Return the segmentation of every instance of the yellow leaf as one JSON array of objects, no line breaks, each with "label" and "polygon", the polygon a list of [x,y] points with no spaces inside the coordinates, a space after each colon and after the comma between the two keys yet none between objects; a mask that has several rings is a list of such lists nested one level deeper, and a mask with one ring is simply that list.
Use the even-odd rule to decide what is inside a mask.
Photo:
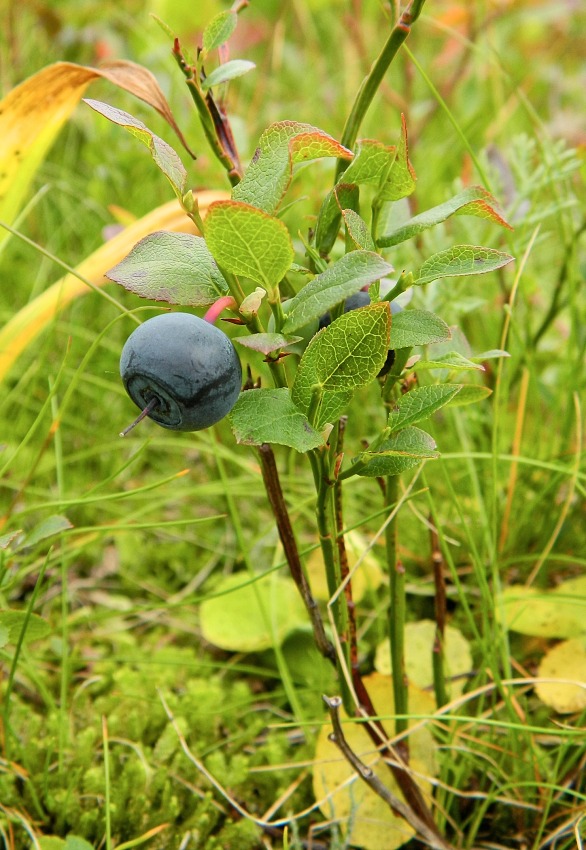
[{"label": "yellow leaf", "polygon": [[557,644],[547,653],[542,660],[538,670],[539,679],[559,679],[559,682],[539,682],[536,686],[537,696],[547,705],[559,713],[573,713],[586,709],[586,637],[579,637]]},{"label": "yellow leaf", "polygon": [[[405,629],[405,657],[406,673],[409,681],[421,688],[430,688],[433,684],[432,654],[436,632],[436,623],[430,619],[407,623]],[[451,684],[450,691],[451,698],[458,696],[463,692],[467,679],[463,676],[472,670],[472,657],[469,643],[459,630],[449,625],[445,629],[444,655],[446,664],[445,674],[447,679],[454,677],[455,681]],[[375,667],[378,672],[388,675],[392,672],[389,641],[385,640],[376,648]]]},{"label": "yellow leaf", "polygon": [[[396,850],[412,838],[416,831],[404,820],[395,814],[354,772],[352,768],[329,739],[331,730],[326,723],[318,734],[313,775],[313,789],[323,814],[341,825],[349,844],[372,850]],[[383,783],[397,796],[404,799],[389,769],[374,746],[362,723],[345,722],[343,726],[345,736],[351,748],[376,774]],[[410,766],[424,794],[430,795],[430,784],[424,779],[435,775],[434,741],[428,729],[422,726],[408,737],[410,748]],[[384,716],[393,713],[392,678],[375,673],[363,679],[376,709]],[[414,687],[409,687],[409,709],[415,715],[429,715],[435,711],[433,695]]]},{"label": "yellow leaf", "polygon": [[522,585],[512,585],[505,589],[501,598],[501,604],[496,607],[498,619],[504,619],[506,625],[510,630],[530,636],[568,638],[576,637],[586,632],[586,581],[583,577],[568,580],[551,590],[540,590]]},{"label": "yellow leaf", "polygon": [[[8,371],[31,341],[51,322],[62,309],[75,298],[90,291],[88,285],[72,274],[67,274],[17,313],[0,330],[0,382],[4,379]],[[162,230],[188,232],[196,232],[193,224],[177,201],[174,200],[154,210],[132,224],[98,249],[77,267],[78,274],[98,287],[109,282],[104,276],[105,272],[122,260],[138,241],[154,231]],[[224,192],[205,191],[198,194],[200,212],[203,216],[210,204],[227,196]]]},{"label": "yellow leaf", "polygon": [[[350,570],[352,570],[360,559],[357,569],[352,573],[352,583],[353,601],[358,602],[365,597],[366,592],[376,590],[384,580],[384,575],[372,550],[367,551],[367,541],[358,531],[350,531],[345,536],[346,548]],[[323,600],[328,600],[330,595],[328,590],[326,574],[321,550],[317,549],[310,554],[307,563],[307,569],[313,594],[316,599]]]},{"label": "yellow leaf", "polygon": [[[56,63],[41,70],[10,91],[0,104],[0,220],[12,224],[26,199],[32,179],[65,122],[76,107],[88,85],[95,79],[103,78],[135,95],[157,110],[173,128],[188,151],[189,150],[175,121],[165,98],[152,73],[136,63],[117,61],[98,69],[65,62]],[[7,231],[0,229],[0,242],[7,237]]]},{"label": "yellow leaf", "polygon": [[[2,144],[0,151],[0,219],[8,223],[13,222],[21,207],[35,173],[62,126],[78,103],[89,82],[97,76],[97,71],[70,63],[61,62],[47,67],[28,79],[8,93],[0,105],[0,137]],[[0,240],[6,237],[6,231],[1,231]]]}]

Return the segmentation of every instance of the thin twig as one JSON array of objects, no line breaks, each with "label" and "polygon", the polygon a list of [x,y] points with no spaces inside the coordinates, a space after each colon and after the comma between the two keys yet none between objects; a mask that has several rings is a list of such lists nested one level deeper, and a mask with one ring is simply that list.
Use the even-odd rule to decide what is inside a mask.
[{"label": "thin twig", "polygon": [[340,750],[343,756],[354,769],[360,778],[397,814],[404,818],[416,831],[419,835],[429,846],[438,850],[446,850],[450,845],[414,813],[412,809],[392,793],[376,775],[373,770],[364,763],[350,747],[343,733],[339,712],[342,705],[341,697],[332,697],[322,696],[329,711],[333,729],[330,739]]}]

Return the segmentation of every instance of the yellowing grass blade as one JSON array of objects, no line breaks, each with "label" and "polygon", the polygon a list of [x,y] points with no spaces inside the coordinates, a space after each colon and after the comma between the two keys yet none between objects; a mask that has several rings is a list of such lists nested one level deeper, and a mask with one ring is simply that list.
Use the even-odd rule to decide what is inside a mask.
[{"label": "yellowing grass blade", "polygon": [[[9,92],[0,105],[0,219],[9,223],[13,222],[21,207],[35,173],[64,123],[78,103],[87,86],[98,75],[95,70],[69,63],[57,63],[42,70]],[[6,237],[7,231],[0,232],[0,241]]]},{"label": "yellowing grass blade", "polygon": [[[65,306],[78,296],[90,291],[88,285],[73,274],[67,274],[23,308],[0,329],[0,381],[2,381],[21,353],[42,330],[48,325]],[[160,230],[188,232],[196,232],[195,227],[177,201],[177,199],[159,207],[133,223],[98,249],[77,267],[76,272],[95,286],[110,282],[104,276],[105,272],[121,261],[138,241],[153,232]],[[224,192],[205,191],[197,194],[200,213],[204,216],[210,204],[219,200],[224,200],[229,196]]]}]

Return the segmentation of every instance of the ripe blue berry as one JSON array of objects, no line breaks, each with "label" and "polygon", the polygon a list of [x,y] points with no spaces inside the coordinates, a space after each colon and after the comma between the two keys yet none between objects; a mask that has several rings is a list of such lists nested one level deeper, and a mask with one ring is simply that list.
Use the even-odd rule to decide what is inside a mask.
[{"label": "ripe blue berry", "polygon": [[148,408],[147,415],[161,426],[174,430],[191,431],[204,429],[218,422],[230,412],[240,394],[242,375],[240,361],[231,340],[217,327],[191,314],[183,313],[166,313],[147,320],[134,331],[124,345],[120,360],[120,374],[127,392],[140,409]]}]

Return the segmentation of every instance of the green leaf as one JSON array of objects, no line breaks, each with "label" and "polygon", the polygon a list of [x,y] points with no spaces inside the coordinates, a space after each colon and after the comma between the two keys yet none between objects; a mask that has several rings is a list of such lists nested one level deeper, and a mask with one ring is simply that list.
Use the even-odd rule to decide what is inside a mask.
[{"label": "green leaf", "polygon": [[57,515],[53,515],[44,520],[40,523],[28,534],[19,542],[19,548],[26,548],[31,547],[46,539],[73,528],[72,524],[65,516]]},{"label": "green leaf", "polygon": [[128,290],[144,298],[185,306],[209,306],[228,291],[228,286],[202,237],[184,233],[158,231],[140,240],[123,260],[106,273],[107,277],[123,286]]},{"label": "green leaf", "polygon": [[38,842],[41,850],[65,850],[66,846],[65,841],[59,837],[53,836],[42,836]]},{"label": "green leaf", "polygon": [[273,574],[251,581],[247,574],[240,573],[222,578],[215,590],[215,596],[202,602],[200,608],[200,622],[202,634],[205,640],[221,649],[238,652],[256,652],[270,648],[281,643],[290,632],[304,624],[306,620],[305,609],[292,582]]},{"label": "green leaf", "polygon": [[235,274],[243,275],[260,284],[269,292],[275,288],[288,270],[293,260],[294,254],[292,243],[287,229],[283,222],[248,204],[234,201],[220,201],[210,205],[206,218],[205,236],[207,244],[214,258],[222,268]]},{"label": "green leaf", "polygon": [[413,425],[427,418],[447,404],[457,395],[462,388],[461,385],[451,385],[444,384],[439,385],[416,387],[398,399],[395,407],[389,415],[387,424],[391,432],[395,432],[409,425]]},{"label": "green leaf", "polygon": [[386,180],[397,155],[397,150],[395,146],[388,146],[376,140],[365,139],[358,141],[356,155],[342,175],[343,183],[352,183],[360,185],[373,185],[380,188]]},{"label": "green leaf", "polygon": [[241,394],[229,416],[233,431],[238,443],[249,445],[258,445],[269,443],[289,446],[299,452],[306,452],[323,444],[323,437],[311,427],[306,417],[294,404],[287,388],[247,390]]},{"label": "green leaf", "polygon": [[186,171],[176,151],[162,139],[146,127],[142,122],[125,112],[102,102],[90,99],[83,99],[89,106],[112,122],[123,127],[148,147],[156,164],[170,182],[177,197],[181,200],[185,194],[187,175]]},{"label": "green leaf", "polygon": [[496,270],[510,263],[514,258],[508,254],[492,249],[479,246],[463,245],[457,245],[436,254],[428,259],[414,276],[414,285],[423,285],[442,277],[464,276],[482,274]]},{"label": "green leaf", "polygon": [[424,231],[444,221],[453,215],[471,215],[491,220],[507,228],[512,229],[496,209],[497,203],[494,197],[482,187],[473,185],[446,202],[430,209],[412,218],[403,225],[386,234],[377,240],[379,247],[390,247],[412,238]]},{"label": "green leaf", "polygon": [[305,325],[312,319],[317,318],[348,297],[368,285],[390,273],[394,268],[376,253],[365,251],[353,251],[345,255],[303,287],[297,295],[290,301],[286,320],[282,329],[284,333],[290,333]]},{"label": "green leaf", "polygon": [[358,213],[351,209],[343,209],[342,216],[346,228],[348,240],[355,246],[352,250],[361,249],[373,252],[375,251],[375,245],[366,222],[361,217]]},{"label": "green leaf", "polygon": [[255,63],[247,60],[230,60],[214,69],[201,83],[201,87],[205,91],[215,86],[235,78],[242,76],[252,70],[256,67]]},{"label": "green leaf", "polygon": [[489,388],[481,385],[470,384],[461,386],[460,392],[449,402],[450,406],[463,406],[483,401],[491,395],[493,391]]},{"label": "green leaf", "polygon": [[5,550],[9,548],[12,542],[16,540],[22,533],[22,529],[16,529],[12,531],[0,536],[0,549]]},{"label": "green leaf", "polygon": [[94,850],[93,846],[87,842],[84,838],[71,834],[69,834],[66,839],[65,846],[64,850]]},{"label": "green leaf", "polygon": [[51,631],[50,625],[41,617],[33,613],[29,614],[24,611],[6,609],[0,611],[0,627],[8,632],[8,642],[16,644],[18,641],[25,622],[26,624],[26,632],[24,638],[25,642],[41,639],[47,636]]},{"label": "green leaf", "polygon": [[425,345],[451,339],[450,327],[438,316],[431,312],[419,310],[406,310],[394,315],[391,328],[390,343],[391,350],[412,347],[418,345]]},{"label": "green leaf", "polygon": [[477,362],[481,363],[487,360],[505,358],[511,357],[507,351],[498,349],[492,349],[470,357],[473,362]]},{"label": "green leaf", "polygon": [[396,201],[411,195],[415,189],[416,177],[408,156],[408,144],[406,123],[404,115],[401,115],[402,124],[401,139],[393,162],[388,175],[382,186],[378,197],[382,201]]},{"label": "green leaf", "polygon": [[333,397],[326,403],[325,397],[315,423],[317,429],[333,419],[331,411],[346,403],[353,390],[371,382],[381,369],[387,356],[391,316],[388,302],[382,302],[346,313],[313,337],[300,361],[292,391],[293,402],[304,412],[308,412],[315,392],[332,393]]},{"label": "green leaf", "polygon": [[449,371],[466,371],[470,370],[481,371],[485,371],[483,366],[473,362],[456,351],[451,351],[441,357],[433,359],[417,361],[411,368],[416,371],[439,369],[445,369]]},{"label": "green leaf", "polygon": [[323,200],[317,220],[315,232],[315,246],[322,256],[327,256],[335,243],[340,227],[342,209],[350,209],[357,210],[359,205],[359,191],[357,185],[348,183],[345,179],[344,183],[339,184],[330,191]]},{"label": "green leaf", "polygon": [[280,204],[292,178],[293,163],[324,157],[351,158],[352,153],[329,135],[311,125],[290,121],[283,121],[271,125],[260,137],[259,144],[242,180],[233,189],[233,199],[250,204],[268,213],[274,213]]},{"label": "green leaf", "polygon": [[365,477],[383,477],[389,475],[397,475],[408,469],[418,465],[422,460],[436,458],[440,455],[436,450],[436,444],[432,436],[416,427],[408,427],[390,436],[388,440],[384,441],[376,452],[364,452],[359,455],[358,460],[367,463],[366,467],[356,474]]},{"label": "green leaf", "polygon": [[216,15],[204,29],[202,41],[203,49],[206,54],[219,47],[227,41],[233,33],[237,25],[237,14],[232,11],[224,11]]},{"label": "green leaf", "polygon": [[300,341],[303,338],[299,336],[285,336],[281,334],[273,333],[258,333],[240,337],[232,337],[234,341],[247,348],[267,355]]}]

